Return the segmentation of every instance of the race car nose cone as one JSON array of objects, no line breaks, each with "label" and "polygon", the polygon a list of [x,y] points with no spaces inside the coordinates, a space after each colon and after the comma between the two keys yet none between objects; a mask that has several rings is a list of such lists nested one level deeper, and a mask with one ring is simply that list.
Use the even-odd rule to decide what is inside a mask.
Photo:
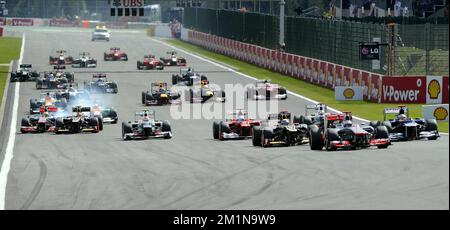
[{"label": "race car nose cone", "polygon": [[169,96],[166,94],[160,94],[160,98],[167,98]]}]

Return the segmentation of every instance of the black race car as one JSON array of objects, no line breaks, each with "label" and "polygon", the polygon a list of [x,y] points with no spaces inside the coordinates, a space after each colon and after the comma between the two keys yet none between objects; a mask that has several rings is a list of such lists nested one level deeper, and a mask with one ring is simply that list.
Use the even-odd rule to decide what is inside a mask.
[{"label": "black race car", "polygon": [[73,83],[74,81],[74,73],[72,73],[61,71],[61,69],[65,69],[65,66],[54,66],[55,71],[51,72],[47,72],[41,73],[41,75],[36,81],[36,89],[60,89],[64,88],[64,84],[69,83]]},{"label": "black race car", "polygon": [[179,92],[167,89],[167,83],[165,82],[155,82],[151,84],[151,90],[142,92],[142,96],[141,100],[142,104],[147,105],[155,105],[174,104],[178,104],[181,102],[180,97],[181,96]]},{"label": "black race car", "polygon": [[181,85],[192,86],[195,84],[199,84],[203,82],[207,81],[207,77],[194,72],[193,68],[189,67],[190,68],[181,68],[179,74],[173,74],[172,77],[172,84],[175,85]]},{"label": "black race car", "polygon": [[111,93],[115,94],[118,93],[118,86],[116,81],[108,81],[105,74],[99,73],[101,74],[94,74],[92,78],[92,81],[86,82],[85,80],[84,85],[84,89],[89,92],[94,93]]},{"label": "black race car", "polygon": [[277,146],[287,146],[300,145],[308,142],[308,128],[306,124],[300,124],[291,122],[291,113],[286,111],[282,111],[277,114],[269,114],[267,121],[259,126],[254,126],[253,131],[252,140],[253,146],[260,146],[264,147]]},{"label": "black race car", "polygon": [[10,81],[12,82],[21,81],[19,82],[30,81],[36,81],[39,77],[39,73],[31,69],[33,65],[29,64],[21,64],[17,70],[16,71],[11,73]]},{"label": "black race car", "polygon": [[56,134],[67,133],[75,133],[88,132],[97,133],[101,130],[102,124],[100,124],[101,120],[100,120],[95,116],[91,113],[91,108],[89,107],[77,106],[72,108],[72,115],[63,117],[56,118],[54,131]]},{"label": "black race car", "polygon": [[97,60],[93,59],[88,52],[82,52],[79,54],[79,58],[75,59],[72,63],[72,67],[77,68],[93,68],[97,67]]},{"label": "black race car", "polygon": [[223,104],[226,100],[226,96],[225,91],[224,91],[217,87],[217,88],[208,85],[208,81],[204,80],[206,81],[201,81],[201,83],[199,86],[197,85],[189,89],[189,93],[187,96],[187,100],[191,103],[204,103],[208,101],[222,102]]}]

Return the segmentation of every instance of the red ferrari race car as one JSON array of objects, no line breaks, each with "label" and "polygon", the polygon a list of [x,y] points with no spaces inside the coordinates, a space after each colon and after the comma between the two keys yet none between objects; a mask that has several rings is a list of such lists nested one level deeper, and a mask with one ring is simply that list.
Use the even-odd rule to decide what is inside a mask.
[{"label": "red ferrari race car", "polygon": [[67,56],[66,51],[64,50],[59,50],[57,51],[56,52],[57,56],[49,56],[49,64],[52,65],[69,65],[73,63],[74,59],[72,56]]},{"label": "red ferrari race car", "polygon": [[143,61],[137,61],[137,69],[139,70],[148,69],[152,69],[163,70],[164,68],[164,64],[153,55],[145,55]]},{"label": "red ferrari race car", "polygon": [[261,125],[261,121],[249,118],[247,111],[243,110],[236,110],[228,113],[225,121],[219,121],[221,122],[214,121],[213,126],[213,135],[214,139],[222,140],[233,139],[243,139],[252,137],[253,127]]},{"label": "red ferrari race car", "polygon": [[391,143],[388,130],[386,126],[378,126],[374,128],[368,125],[363,124],[359,125],[352,123],[352,117],[350,112],[345,112],[341,114],[329,114],[325,115],[323,127],[320,127],[316,125],[311,125],[309,133],[309,141],[311,150],[322,150],[324,146],[327,151],[333,151],[339,149],[349,149],[353,150],[375,146],[379,148],[387,148]]},{"label": "red ferrari race car", "polygon": [[124,61],[128,61],[128,58],[126,53],[120,50],[120,48],[116,47],[112,47],[112,48],[104,53],[104,61],[117,61],[119,60]]},{"label": "red ferrari race car", "polygon": [[182,57],[177,56],[177,54],[175,51],[171,51],[166,53],[170,55],[169,57],[161,57],[160,59],[164,64],[166,66],[186,66],[187,64],[186,59]]}]

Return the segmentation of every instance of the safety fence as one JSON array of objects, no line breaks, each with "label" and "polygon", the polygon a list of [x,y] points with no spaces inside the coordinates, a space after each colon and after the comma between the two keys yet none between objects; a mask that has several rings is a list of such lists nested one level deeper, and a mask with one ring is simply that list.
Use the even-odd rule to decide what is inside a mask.
[{"label": "safety fence", "polygon": [[[298,17],[285,17],[285,43],[287,52],[318,59],[384,75],[389,71],[390,75],[449,75],[449,54],[448,17],[446,22],[434,23],[430,21],[425,21],[420,24],[416,24],[413,19],[401,19],[404,21],[397,21],[393,27],[388,26],[387,21],[369,21],[365,22],[344,20],[335,20]],[[185,8],[184,24],[186,28],[268,48],[273,50],[277,47],[280,29],[278,16],[253,13],[224,10],[197,8]],[[389,51],[387,46],[382,46],[380,50],[380,62],[373,62],[369,60],[360,60],[359,55],[359,42],[373,42],[374,41],[392,44],[393,49]]]},{"label": "safety fence", "polygon": [[194,44],[215,52],[219,53],[280,73],[333,90],[337,86],[344,86],[348,87],[357,86],[363,86],[363,98],[367,101],[382,103],[413,103],[440,104],[449,102],[449,88],[448,75],[444,76],[427,76],[423,75],[415,76],[384,76],[380,74],[321,60],[275,50],[214,35],[187,29],[187,41]]}]

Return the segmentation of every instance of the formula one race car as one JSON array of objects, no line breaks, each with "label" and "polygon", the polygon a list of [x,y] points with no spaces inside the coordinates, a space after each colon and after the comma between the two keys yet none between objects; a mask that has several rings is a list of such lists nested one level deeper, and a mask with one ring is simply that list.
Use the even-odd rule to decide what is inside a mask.
[{"label": "formula one race car", "polygon": [[49,64],[52,65],[69,65],[73,63],[74,59],[72,56],[67,56],[65,50],[60,50],[56,51],[57,56],[49,56]]},{"label": "formula one race car", "polygon": [[291,113],[286,111],[282,111],[277,114],[269,114],[267,121],[260,126],[254,126],[253,129],[252,142],[253,146],[260,146],[264,147],[277,146],[287,146],[300,145],[308,142],[308,128],[306,124],[299,124],[291,122]]},{"label": "formula one race car", "polygon": [[160,59],[166,67],[167,66],[186,66],[186,59],[182,57],[178,57],[176,52],[174,51],[170,51],[170,52],[165,53],[171,55],[168,57],[161,57]]},{"label": "formula one race car", "polygon": [[92,81],[86,82],[85,80],[84,85],[84,89],[89,92],[92,93],[111,93],[115,94],[118,93],[118,86],[116,81],[108,81],[106,77],[106,74],[98,73],[100,74],[94,74],[92,77]]},{"label": "formula one race car", "polygon": [[107,123],[116,124],[118,120],[118,114],[114,107],[102,106],[95,104],[91,107],[91,112],[95,118],[96,117],[103,122],[98,123],[101,125],[100,130],[103,130],[103,123]]},{"label": "formula one race car", "polygon": [[262,100],[278,99],[285,100],[287,99],[287,92],[285,88],[281,87],[276,84],[272,84],[270,80],[264,80],[260,81],[256,81],[254,89],[253,87],[248,89],[246,93],[247,97],[247,99]]},{"label": "formula one race car", "polygon": [[187,98],[190,102],[191,103],[204,103],[208,101],[222,102],[223,104],[226,100],[226,96],[224,91],[218,88],[214,88],[214,87],[208,85],[208,81],[202,81],[200,86],[195,86],[194,88],[190,88],[189,91]]},{"label": "formula one race car", "polygon": [[[370,122],[371,126],[383,125],[387,127],[391,141],[405,141],[421,139],[435,140],[440,137],[438,130],[438,126],[435,119],[411,118],[410,119],[408,107],[402,105],[397,108],[385,108],[383,113],[384,121],[374,121]],[[387,119],[388,114],[394,114],[397,116],[393,119]]]},{"label": "formula one race car", "polygon": [[100,120],[91,113],[91,108],[89,107],[77,106],[72,108],[72,115],[68,116],[60,117],[56,118],[54,130],[55,134],[68,133],[75,133],[88,132],[97,133],[101,130],[100,127],[103,124],[100,124],[101,120]]},{"label": "formula one race car", "polygon": [[155,83],[151,83],[151,90],[149,91],[143,91],[142,94],[142,98],[141,100],[142,104],[147,105],[158,105],[173,104],[177,104],[181,103],[180,97],[181,97],[180,93],[176,91],[170,90],[167,89],[167,83],[165,82],[153,82]]},{"label": "formula one race car", "polygon": [[54,110],[58,111],[63,110],[66,108],[67,104],[67,100],[61,95],[56,92],[50,91],[42,91],[40,94],[40,98],[38,99],[30,99],[30,114],[34,114],[41,113],[41,112],[40,108],[44,106],[48,109],[52,111]]},{"label": "formula one race car", "polygon": [[207,77],[194,72],[193,68],[189,67],[190,68],[181,68],[180,70],[180,74],[173,74],[172,77],[172,84],[175,85],[180,85],[191,86],[199,84],[203,81],[203,82],[207,81]]},{"label": "formula one race car", "polygon": [[144,57],[143,61],[137,61],[137,69],[139,70],[148,69],[152,69],[163,70],[164,68],[164,64],[153,55],[144,55]]},{"label": "formula one race car", "polygon": [[42,73],[40,77],[36,80],[36,89],[60,89],[64,87],[64,84],[74,82],[74,73],[65,72],[61,71],[61,69],[65,69],[65,66],[53,66],[56,71],[50,72],[46,72]]},{"label": "formula one race car", "polygon": [[18,69],[14,72],[11,73],[10,81],[13,82],[17,82],[17,81],[21,82],[28,81],[36,81],[39,77],[39,73],[35,71],[31,70],[32,66],[31,64],[21,64]]},{"label": "formula one race car", "polygon": [[[315,124],[319,126],[319,127],[323,127],[324,121],[324,117],[328,114],[326,105],[321,103],[316,103],[318,104],[309,104],[305,106],[305,115],[295,116],[294,117],[293,121],[295,122],[294,123],[310,125]],[[311,110],[315,111],[313,112],[315,113],[310,113]]]},{"label": "formula one race car", "polygon": [[165,121],[156,120],[155,115],[155,111],[143,110],[143,111],[135,113],[135,122],[122,122],[122,137],[124,140],[139,139],[158,138],[171,139],[172,135],[171,127],[169,122],[165,120]]},{"label": "formula one race car", "polygon": [[79,90],[78,84],[79,83],[76,82],[72,83],[67,83],[63,84],[63,88],[57,91],[56,90],[56,94],[57,98],[65,98],[70,104],[75,103],[79,101],[88,101],[90,98],[90,94],[88,91],[84,90]]},{"label": "formula one race car", "polygon": [[216,121],[213,122],[213,138],[221,140],[234,139],[243,139],[252,137],[253,131],[253,127],[261,125],[261,121],[253,119],[248,118],[248,113],[244,110],[236,110],[227,114],[226,120],[218,122]]},{"label": "formula one race car", "polygon": [[128,61],[128,58],[126,53],[120,50],[121,49],[117,47],[113,47],[109,50],[105,52],[104,53],[104,61],[117,61],[119,60],[124,61]]},{"label": "formula one race car", "polygon": [[39,109],[39,114],[29,115],[26,117],[22,118],[21,126],[20,128],[20,132],[25,133],[35,133],[52,132],[55,126],[56,118],[53,114],[53,113],[57,111],[57,108],[53,107],[41,106]]},{"label": "formula one race car", "polygon": [[72,67],[77,68],[93,68],[97,67],[97,60],[93,59],[88,52],[82,52],[79,54],[79,58],[75,59],[72,63]]},{"label": "formula one race car", "polygon": [[322,150],[324,146],[327,151],[333,151],[339,149],[349,149],[353,150],[375,146],[379,148],[387,148],[391,143],[389,136],[388,129],[384,126],[371,127],[371,126],[363,124],[359,125],[352,123],[352,117],[350,112],[345,112],[341,114],[326,114],[324,121],[324,126],[320,127],[316,125],[311,125],[309,133],[309,141],[311,150]]}]

